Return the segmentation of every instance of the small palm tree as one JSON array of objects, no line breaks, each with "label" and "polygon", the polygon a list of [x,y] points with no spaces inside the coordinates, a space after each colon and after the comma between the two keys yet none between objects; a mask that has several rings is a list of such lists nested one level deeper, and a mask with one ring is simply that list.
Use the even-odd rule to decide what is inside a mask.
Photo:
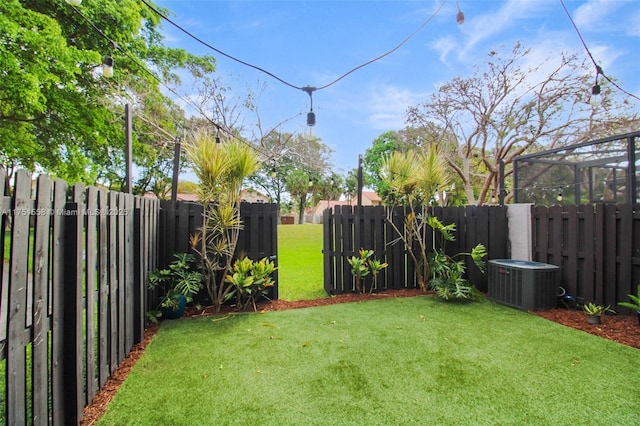
[{"label": "small palm tree", "polygon": [[244,179],[259,169],[259,164],[256,152],[248,144],[236,139],[218,143],[215,136],[205,130],[191,136],[185,147],[186,154],[199,181],[198,194],[200,200],[204,205],[203,224],[198,233],[192,240],[193,248],[200,254],[202,261],[202,268],[205,278],[205,285],[216,312],[220,310],[221,305],[231,296],[232,285],[225,280],[233,261],[233,257],[242,225],[239,206],[239,198]]},{"label": "small palm tree", "polygon": [[447,169],[446,160],[435,144],[431,144],[423,151],[394,152],[384,159],[381,171],[382,180],[390,190],[385,196],[386,203],[395,207],[402,206],[407,209],[404,225],[404,229],[400,229],[393,221],[393,209],[389,210],[388,223],[394,228],[399,238],[395,241],[402,241],[416,268],[418,284],[422,290],[427,291],[430,274],[427,240],[428,226],[426,220],[428,216],[427,204],[436,192],[447,186],[450,178]]}]

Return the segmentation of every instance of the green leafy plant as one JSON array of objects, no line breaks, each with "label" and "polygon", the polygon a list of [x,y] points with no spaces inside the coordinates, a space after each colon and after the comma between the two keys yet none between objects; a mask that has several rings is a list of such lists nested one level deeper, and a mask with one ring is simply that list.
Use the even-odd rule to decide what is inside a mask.
[{"label": "green leafy plant", "polygon": [[583,306],[583,311],[588,315],[597,316],[601,316],[603,313],[608,312],[615,313],[615,311],[611,309],[609,305],[605,307],[601,305],[596,304],[592,302],[589,302]]},{"label": "green leafy plant", "polygon": [[192,265],[195,261],[195,256],[188,253],[174,253],[175,260],[169,264],[168,268],[155,270],[149,274],[148,281],[148,288],[153,289],[158,288],[160,291],[160,301],[156,309],[148,313],[148,317],[152,320],[156,321],[160,313],[160,309],[164,308],[174,310],[178,308],[181,296],[185,297],[187,303],[192,301],[194,296],[201,290],[202,286],[203,275],[200,272],[192,270]]},{"label": "green leafy plant", "polygon": [[226,277],[225,281],[233,286],[233,290],[228,295],[229,298],[236,294],[237,300],[237,307],[241,310],[246,310],[249,306],[253,306],[254,311],[257,310],[256,305],[258,297],[267,295],[268,289],[276,283],[271,276],[277,268],[274,263],[266,258],[264,258],[259,261],[254,261],[246,257],[241,257],[235,261]]},{"label": "green leafy plant", "polygon": [[[460,253],[454,256],[447,255],[444,250],[444,241],[454,241],[455,224],[444,225],[438,218],[431,216],[426,218],[426,221],[433,231],[433,246],[432,250],[429,254],[429,268],[431,272],[431,278],[429,282],[429,288],[436,291],[436,294],[443,299],[447,300],[456,299],[474,299],[480,296],[479,291],[463,277],[466,268],[464,259],[456,260],[456,258],[463,256],[470,256],[476,266],[483,272],[485,271],[485,263],[483,259],[487,256],[486,248],[481,244],[476,245],[470,253]],[[439,233],[441,240],[441,249],[436,249],[437,233]]]},{"label": "green leafy plant", "polygon": [[259,169],[259,162],[255,150],[243,141],[233,138],[217,144],[220,139],[210,132],[201,131],[194,134],[184,146],[186,154],[199,181],[197,195],[204,206],[202,227],[191,239],[192,248],[201,256],[204,282],[215,312],[219,312],[223,303],[229,299],[234,287],[227,280],[232,265],[240,231],[244,228],[240,214],[240,195],[244,179]]},{"label": "green leafy plant", "polygon": [[351,267],[351,272],[355,279],[355,285],[358,293],[366,293],[366,288],[365,277],[372,273],[372,282],[368,293],[372,293],[373,289],[377,286],[377,277],[380,271],[389,265],[371,257],[375,254],[373,250],[359,249],[359,256],[352,256],[346,259]]},{"label": "green leafy plant", "polygon": [[631,300],[631,302],[619,302],[618,305],[621,306],[629,308],[636,311],[640,311],[640,285],[638,285],[637,288],[637,295],[630,294],[628,295]]}]

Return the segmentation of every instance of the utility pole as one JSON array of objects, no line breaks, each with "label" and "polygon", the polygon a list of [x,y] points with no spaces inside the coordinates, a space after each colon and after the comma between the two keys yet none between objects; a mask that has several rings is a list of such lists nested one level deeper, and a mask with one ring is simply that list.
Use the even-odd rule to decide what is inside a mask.
[{"label": "utility pole", "polygon": [[357,204],[358,207],[362,206],[362,201],[363,181],[362,160],[362,155],[359,155],[358,164],[357,177],[358,183]]},{"label": "utility pole", "polygon": [[125,177],[124,192],[128,193],[132,193],[132,112],[129,104],[125,104],[125,158],[126,166]]},{"label": "utility pole", "polygon": [[181,146],[181,138],[177,136],[174,148],[174,152],[173,173],[172,180],[171,201],[176,203],[177,199],[177,192],[179,173],[180,166]]}]

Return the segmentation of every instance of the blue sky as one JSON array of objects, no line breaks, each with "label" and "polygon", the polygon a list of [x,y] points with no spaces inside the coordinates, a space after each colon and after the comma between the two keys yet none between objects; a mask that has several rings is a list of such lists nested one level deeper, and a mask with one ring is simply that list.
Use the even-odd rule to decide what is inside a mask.
[{"label": "blue sky", "polygon": [[[456,25],[456,0],[390,1],[361,0],[269,1],[231,0],[155,0],[157,4],[170,10],[174,21],[204,41],[235,57],[264,69],[295,86],[324,86],[352,69],[396,47],[434,14],[433,19],[396,51],[380,60],[352,73],[328,88],[313,93],[313,104],[317,119],[313,134],[334,151],[332,158],[336,171],[343,172],[357,167],[358,158],[382,132],[406,128],[405,114],[408,107],[426,101],[439,86],[457,76],[470,76],[493,49],[508,52],[517,40],[532,50],[531,61],[537,65],[547,58],[551,61],[562,51],[587,54],[559,0],[458,0],[465,17],[464,25]],[[607,76],[615,78],[624,89],[640,98],[640,0],[564,0],[566,5],[592,54]],[[304,132],[310,97],[302,91],[294,89],[265,74],[213,52],[166,22],[162,26],[166,45],[184,48],[194,54],[211,54],[217,58],[217,74],[239,95],[249,90],[255,94],[263,128],[269,129],[286,120],[280,129],[287,132]],[[256,115],[244,114],[241,121],[249,131],[256,126]],[[185,84],[180,91],[186,96],[194,95],[190,84]],[[640,111],[640,101],[630,99],[636,105]]]}]

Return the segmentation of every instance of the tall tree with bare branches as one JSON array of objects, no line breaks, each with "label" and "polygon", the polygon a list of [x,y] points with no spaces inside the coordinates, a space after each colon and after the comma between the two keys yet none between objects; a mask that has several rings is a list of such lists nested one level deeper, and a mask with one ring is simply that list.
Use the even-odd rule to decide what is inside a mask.
[{"label": "tall tree with bare branches", "polygon": [[[487,61],[470,77],[458,77],[440,87],[429,100],[408,110],[407,120],[412,126],[422,127],[435,124],[444,130],[436,142],[446,154],[448,163],[460,178],[469,204],[482,204],[498,195],[500,162],[504,162],[506,177],[512,174],[511,164],[514,158],[526,153],[568,145],[628,131],[639,123],[638,113],[623,99],[618,98],[610,86],[601,81],[603,102],[596,107],[589,104],[590,91],[595,73],[575,54],[563,54],[534,65],[528,65],[531,51],[516,43],[508,54],[497,51],[490,52]],[[512,195],[510,187],[506,199],[510,199]]]}]

